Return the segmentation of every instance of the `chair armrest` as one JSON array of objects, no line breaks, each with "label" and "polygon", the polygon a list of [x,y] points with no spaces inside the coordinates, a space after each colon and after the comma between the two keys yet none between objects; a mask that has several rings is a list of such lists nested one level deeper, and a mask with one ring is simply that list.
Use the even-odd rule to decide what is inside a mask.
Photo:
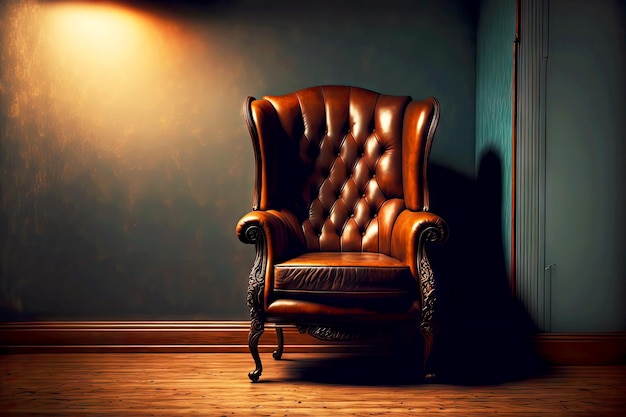
[{"label": "chair armrest", "polygon": [[419,252],[423,249],[425,242],[440,243],[444,243],[448,236],[448,227],[445,221],[437,215],[432,212],[404,210],[399,215],[393,227],[391,239],[391,255],[397,259],[409,265],[414,276],[418,278],[418,265],[419,259],[423,254]]},{"label": "chair armrest", "polygon": [[259,314],[267,308],[267,304],[272,292],[274,283],[274,264],[304,251],[304,238],[300,229],[296,226],[298,222],[294,215],[287,211],[266,210],[268,211],[252,211],[241,218],[237,224],[236,231],[238,237],[243,243],[255,244],[256,250],[256,256],[249,278],[248,297],[247,302],[254,314]]},{"label": "chair armrest", "polygon": [[412,273],[419,285],[421,296],[421,313],[422,317],[420,327],[426,341],[425,350],[425,358],[429,355],[432,345],[434,306],[436,300],[434,275],[427,256],[425,248],[427,242],[442,243],[447,239],[448,233],[447,225],[443,219],[435,214],[424,211],[416,212],[404,209],[397,218],[392,231],[392,243],[391,252],[393,256],[409,265]]},{"label": "chair armrest", "polygon": [[269,260],[279,262],[303,251],[304,245],[304,238],[297,225],[298,221],[293,214],[287,211],[268,210],[266,211],[251,211],[240,219],[237,225],[236,232],[239,239],[244,243],[253,244],[257,243],[258,236],[255,231],[256,228],[263,232],[267,247],[267,255]]}]

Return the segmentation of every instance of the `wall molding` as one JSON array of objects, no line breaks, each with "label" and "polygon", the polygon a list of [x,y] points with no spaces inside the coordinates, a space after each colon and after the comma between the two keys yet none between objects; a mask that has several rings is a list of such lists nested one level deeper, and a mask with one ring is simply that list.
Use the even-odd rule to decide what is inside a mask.
[{"label": "wall molding", "polygon": [[550,268],[545,261],[545,168],[546,124],[546,87],[548,48],[548,12],[549,0],[519,0],[518,56],[516,74],[516,92],[515,173],[515,193],[514,256],[515,295],[522,301],[533,320],[543,332],[551,332],[551,315]]},{"label": "wall molding", "polygon": [[[249,322],[243,321],[53,321],[47,322],[28,322],[0,323],[0,352],[8,354],[29,353],[239,353],[249,353],[247,342]],[[626,332],[609,333],[539,333],[533,337],[537,352],[549,362],[558,365],[609,365],[626,364]],[[362,351],[375,349],[373,345],[323,342],[301,333],[294,327],[284,327],[286,352],[308,353]],[[260,352],[272,352],[276,347],[275,325],[268,324],[259,344]]]},{"label": "wall molding", "polygon": [[609,333],[538,333],[534,339],[537,352],[550,363],[558,365],[626,365],[626,332],[613,332]]},{"label": "wall molding", "polygon": [[[129,353],[140,352],[219,353],[234,353],[249,352],[248,341],[249,322],[243,321],[45,321],[43,322],[24,322],[0,323],[0,352],[5,353],[95,353],[110,352]],[[285,348],[293,352],[322,352],[345,351],[345,345],[319,341],[306,334],[301,334],[294,326],[284,327]],[[266,329],[260,340],[259,352],[272,352],[276,347],[275,325],[266,323]],[[364,348],[364,346],[354,345],[350,348]]]}]

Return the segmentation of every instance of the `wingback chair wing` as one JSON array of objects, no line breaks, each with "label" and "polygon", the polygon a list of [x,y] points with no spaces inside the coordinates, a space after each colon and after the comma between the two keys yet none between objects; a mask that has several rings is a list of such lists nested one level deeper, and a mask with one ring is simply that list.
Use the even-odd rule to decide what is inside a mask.
[{"label": "wingback chair wing", "polygon": [[427,182],[427,161],[439,117],[439,103],[433,98],[417,102],[406,96],[383,95],[361,88],[345,86],[319,86],[280,96],[264,96],[260,101],[249,96],[244,105],[244,113],[253,144],[256,167],[252,210],[238,221],[236,232],[242,242],[256,245],[256,256],[249,278],[247,298],[251,322],[249,345],[256,367],[248,376],[255,383],[263,371],[257,345],[266,323],[277,323],[278,348],[273,357],[279,360],[283,351],[282,325],[292,324],[322,340],[345,340],[394,323],[414,323],[421,331],[424,341],[424,360],[426,364],[433,342],[432,320],[435,297],[435,280],[425,249],[428,242],[443,242],[447,236],[447,226],[443,219],[429,211],[429,196]]}]

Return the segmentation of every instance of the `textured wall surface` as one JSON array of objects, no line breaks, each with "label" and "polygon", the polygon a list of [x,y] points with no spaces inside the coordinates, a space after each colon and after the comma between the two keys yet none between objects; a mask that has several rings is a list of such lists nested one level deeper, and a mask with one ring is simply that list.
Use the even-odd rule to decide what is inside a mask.
[{"label": "textured wall surface", "polygon": [[506,264],[510,265],[511,238],[512,168],[512,81],[513,59],[513,43],[515,36],[515,0],[485,0],[481,2],[477,29],[476,80],[476,162],[478,171],[487,154],[498,156],[501,170],[501,212],[503,248]]},{"label": "textured wall surface", "polygon": [[234,230],[237,219],[251,208],[254,154],[240,112],[246,95],[280,94],[317,84],[351,84],[390,94],[437,97],[442,104],[442,118],[432,152],[432,162],[465,175],[473,175],[475,166],[475,17],[469,4],[463,0],[427,1],[211,1],[195,7],[192,2],[126,2],[124,6],[14,0],[0,4],[0,244],[0,320],[57,319],[246,319],[245,292],[254,249],[237,241]]}]

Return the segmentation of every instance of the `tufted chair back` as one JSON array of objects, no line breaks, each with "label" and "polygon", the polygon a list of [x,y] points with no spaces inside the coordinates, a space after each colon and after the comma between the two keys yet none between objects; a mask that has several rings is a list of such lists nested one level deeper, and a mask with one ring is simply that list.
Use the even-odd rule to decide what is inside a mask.
[{"label": "tufted chair back", "polygon": [[392,229],[397,216],[407,208],[414,211],[428,211],[428,190],[426,178],[426,163],[430,149],[432,134],[438,118],[438,105],[435,100],[413,101],[407,96],[384,95],[356,87],[340,86],[324,86],[305,89],[283,96],[265,96],[260,100],[249,100],[246,105],[247,122],[253,138],[256,160],[256,178],[253,208],[257,210],[282,210],[291,214],[292,227],[299,237],[302,251],[347,252],[378,252],[390,254]]}]

